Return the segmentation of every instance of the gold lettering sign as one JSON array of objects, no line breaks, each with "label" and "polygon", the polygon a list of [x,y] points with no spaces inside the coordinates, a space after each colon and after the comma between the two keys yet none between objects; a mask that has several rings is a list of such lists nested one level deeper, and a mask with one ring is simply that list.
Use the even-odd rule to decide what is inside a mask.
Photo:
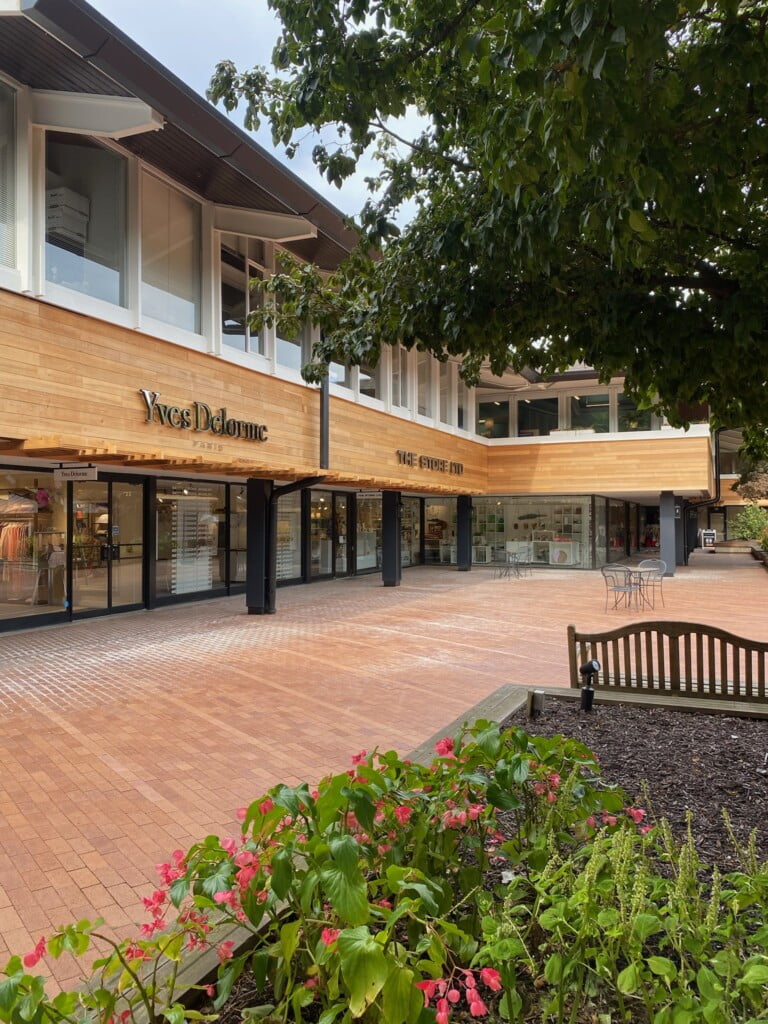
[{"label": "gold lettering sign", "polygon": [[268,429],[266,425],[229,417],[225,406],[216,411],[204,402],[196,401],[189,407],[172,406],[159,402],[160,393],[146,389],[140,389],[139,393],[144,400],[146,412],[146,422],[179,429],[207,432],[217,435],[258,442],[266,442],[268,438]]}]

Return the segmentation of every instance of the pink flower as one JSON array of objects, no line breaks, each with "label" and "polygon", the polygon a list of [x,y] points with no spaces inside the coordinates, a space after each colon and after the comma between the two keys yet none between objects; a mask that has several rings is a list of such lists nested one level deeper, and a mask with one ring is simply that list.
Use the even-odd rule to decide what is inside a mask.
[{"label": "pink flower", "polygon": [[646,811],[639,808],[628,808],[627,811],[628,816],[632,819],[634,823],[640,825],[646,816]]},{"label": "pink flower", "polygon": [[461,997],[459,990],[455,988],[451,988],[446,992],[446,997],[449,1002],[454,1004],[459,1002]]},{"label": "pink flower", "polygon": [[215,986],[212,984],[207,985],[205,990],[208,997],[211,998],[215,997],[216,991]]},{"label": "pink flower", "polygon": [[221,842],[221,847],[228,855],[233,856],[238,848],[238,841],[232,837],[226,837]]},{"label": "pink flower", "polygon": [[479,998],[470,1003],[469,1009],[471,1017],[480,1017],[485,1016],[488,1012],[487,1008],[481,999]]},{"label": "pink flower", "polygon": [[544,794],[547,790],[546,785],[542,782],[536,782],[533,786],[533,790],[536,795],[540,796]]},{"label": "pink flower", "polygon": [[155,890],[151,897],[143,897],[143,903],[146,909],[155,916],[159,916],[162,912],[162,907],[167,898],[167,893],[163,890]]},{"label": "pink flower", "polygon": [[363,749],[358,753],[352,756],[351,760],[353,765],[358,765],[365,762],[367,755],[367,750]]},{"label": "pink flower", "polygon": [[140,929],[140,934],[146,938],[151,938],[156,931],[162,931],[165,927],[165,922],[161,917],[156,917],[148,924],[143,924]]},{"label": "pink flower", "polygon": [[23,958],[23,963],[25,967],[30,968],[34,967],[46,953],[46,941],[45,937],[42,937],[35,946],[32,952],[26,954]]},{"label": "pink flower", "polygon": [[310,977],[304,982],[304,987],[308,989],[314,989],[318,984],[318,977]]},{"label": "pink flower", "polygon": [[454,740],[450,737],[444,737],[435,744],[435,751],[440,756],[452,756],[454,749]]},{"label": "pink flower", "polygon": [[227,940],[220,943],[216,951],[221,964],[225,963],[228,960],[233,958],[234,954],[234,941],[230,940]]},{"label": "pink flower", "polygon": [[435,981],[431,980],[424,980],[426,981],[417,982],[415,986],[416,987],[424,992],[424,1003],[425,1007],[429,1005],[430,1001],[435,995],[437,987]]},{"label": "pink flower", "polygon": [[603,811],[602,818],[603,824],[607,826],[612,826],[616,825],[617,821],[616,816],[608,814]]},{"label": "pink flower", "polygon": [[448,1012],[437,1012],[435,1019],[437,1024],[449,1024],[449,1016]]},{"label": "pink flower", "polygon": [[239,853],[234,859],[235,866],[244,867],[253,866],[258,869],[258,862],[254,854],[250,851],[244,850]]},{"label": "pink flower", "polygon": [[597,827],[597,823],[596,819],[594,815],[591,815],[586,818],[585,823],[588,827],[593,828],[593,829]]},{"label": "pink flower", "polygon": [[478,819],[484,810],[484,806],[481,804],[470,804],[467,809],[468,817],[473,821]]},{"label": "pink flower", "polygon": [[639,832],[641,835],[645,835],[649,833],[653,829],[653,825],[649,824],[640,827]]},{"label": "pink flower", "polygon": [[499,971],[489,967],[485,967],[480,970],[481,981],[489,988],[493,991],[498,991],[502,988]]},{"label": "pink flower", "polygon": [[550,790],[547,794],[546,800],[551,804],[557,801],[557,794],[553,791]]},{"label": "pink flower", "polygon": [[396,818],[401,825],[407,824],[413,812],[412,808],[404,805],[400,805],[395,808],[394,813]]},{"label": "pink flower", "polygon": [[391,901],[385,898],[383,898],[378,901],[378,905],[385,909],[391,910],[393,905],[392,905]]},{"label": "pink flower", "polygon": [[476,980],[473,973],[467,969],[464,973],[465,977],[464,982],[467,989],[472,989],[476,988]]},{"label": "pink flower", "polygon": [[442,997],[437,1001],[436,1005],[436,1009],[438,1013],[448,1013],[450,1009],[449,1003],[446,997]]},{"label": "pink flower", "polygon": [[271,798],[267,798],[259,804],[259,810],[262,815],[265,815],[271,812],[274,808],[274,803]]},{"label": "pink flower", "polygon": [[549,784],[552,789],[557,789],[561,784],[561,776],[557,773],[551,773],[548,777]]},{"label": "pink flower", "polygon": [[321,940],[326,947],[329,947],[336,942],[340,933],[340,929],[325,927],[321,934]]}]

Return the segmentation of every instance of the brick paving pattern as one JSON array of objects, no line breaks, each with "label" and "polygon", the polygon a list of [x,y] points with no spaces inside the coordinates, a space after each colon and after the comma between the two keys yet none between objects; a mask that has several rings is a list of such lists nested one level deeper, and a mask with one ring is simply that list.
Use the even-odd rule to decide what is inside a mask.
[{"label": "brick paving pattern", "polygon": [[[113,934],[128,936],[145,917],[140,899],[155,883],[154,864],[211,832],[227,834],[237,829],[235,811],[278,781],[312,780],[347,767],[351,753],[376,746],[406,752],[504,683],[568,686],[565,627],[598,628],[641,619],[680,619],[717,625],[753,639],[768,640],[768,573],[748,556],[699,553],[664,586],[666,609],[604,611],[604,585],[599,573],[540,569],[523,579],[497,579],[489,568],[459,573],[434,568],[405,571],[401,588],[382,588],[378,575],[279,590],[277,616],[246,616],[242,596],[0,635],[0,960],[30,950],[40,936],[75,918],[101,916]],[[57,983],[65,987],[80,977],[77,964],[64,958],[52,966]]]}]

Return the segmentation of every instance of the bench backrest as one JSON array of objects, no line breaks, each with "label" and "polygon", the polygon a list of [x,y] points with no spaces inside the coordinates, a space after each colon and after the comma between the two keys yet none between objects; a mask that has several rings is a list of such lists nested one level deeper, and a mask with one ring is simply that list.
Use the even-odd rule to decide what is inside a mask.
[{"label": "bench backrest", "polygon": [[584,683],[578,668],[595,657],[601,663],[601,670],[594,685],[600,689],[643,689],[653,692],[748,701],[765,701],[768,658],[768,643],[752,641],[714,627],[686,622],[657,621],[632,624],[602,633],[578,633],[573,625],[568,627],[568,644],[571,687],[580,687]]}]

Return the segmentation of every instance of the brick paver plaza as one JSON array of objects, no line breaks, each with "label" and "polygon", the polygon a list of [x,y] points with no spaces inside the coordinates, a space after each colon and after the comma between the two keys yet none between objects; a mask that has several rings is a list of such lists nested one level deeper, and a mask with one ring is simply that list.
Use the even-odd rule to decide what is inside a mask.
[{"label": "brick paver plaza", "polygon": [[[348,767],[351,753],[376,747],[408,751],[504,683],[567,686],[566,626],[607,627],[639,619],[680,619],[717,625],[753,639],[768,640],[768,573],[748,556],[699,553],[665,585],[666,609],[604,612],[604,585],[599,573],[542,569],[521,580],[496,579],[490,569],[459,573],[434,568],[405,571],[401,588],[383,589],[378,575],[279,590],[277,616],[246,616],[242,596],[0,636],[0,963],[11,953],[24,953],[54,927],[84,916],[102,916],[116,935],[130,935],[145,917],[141,901],[155,882],[154,864],[212,831],[226,835],[236,830],[235,811],[278,781],[311,780]],[[77,965],[64,958],[55,966],[57,981],[64,985],[78,978]]]}]

